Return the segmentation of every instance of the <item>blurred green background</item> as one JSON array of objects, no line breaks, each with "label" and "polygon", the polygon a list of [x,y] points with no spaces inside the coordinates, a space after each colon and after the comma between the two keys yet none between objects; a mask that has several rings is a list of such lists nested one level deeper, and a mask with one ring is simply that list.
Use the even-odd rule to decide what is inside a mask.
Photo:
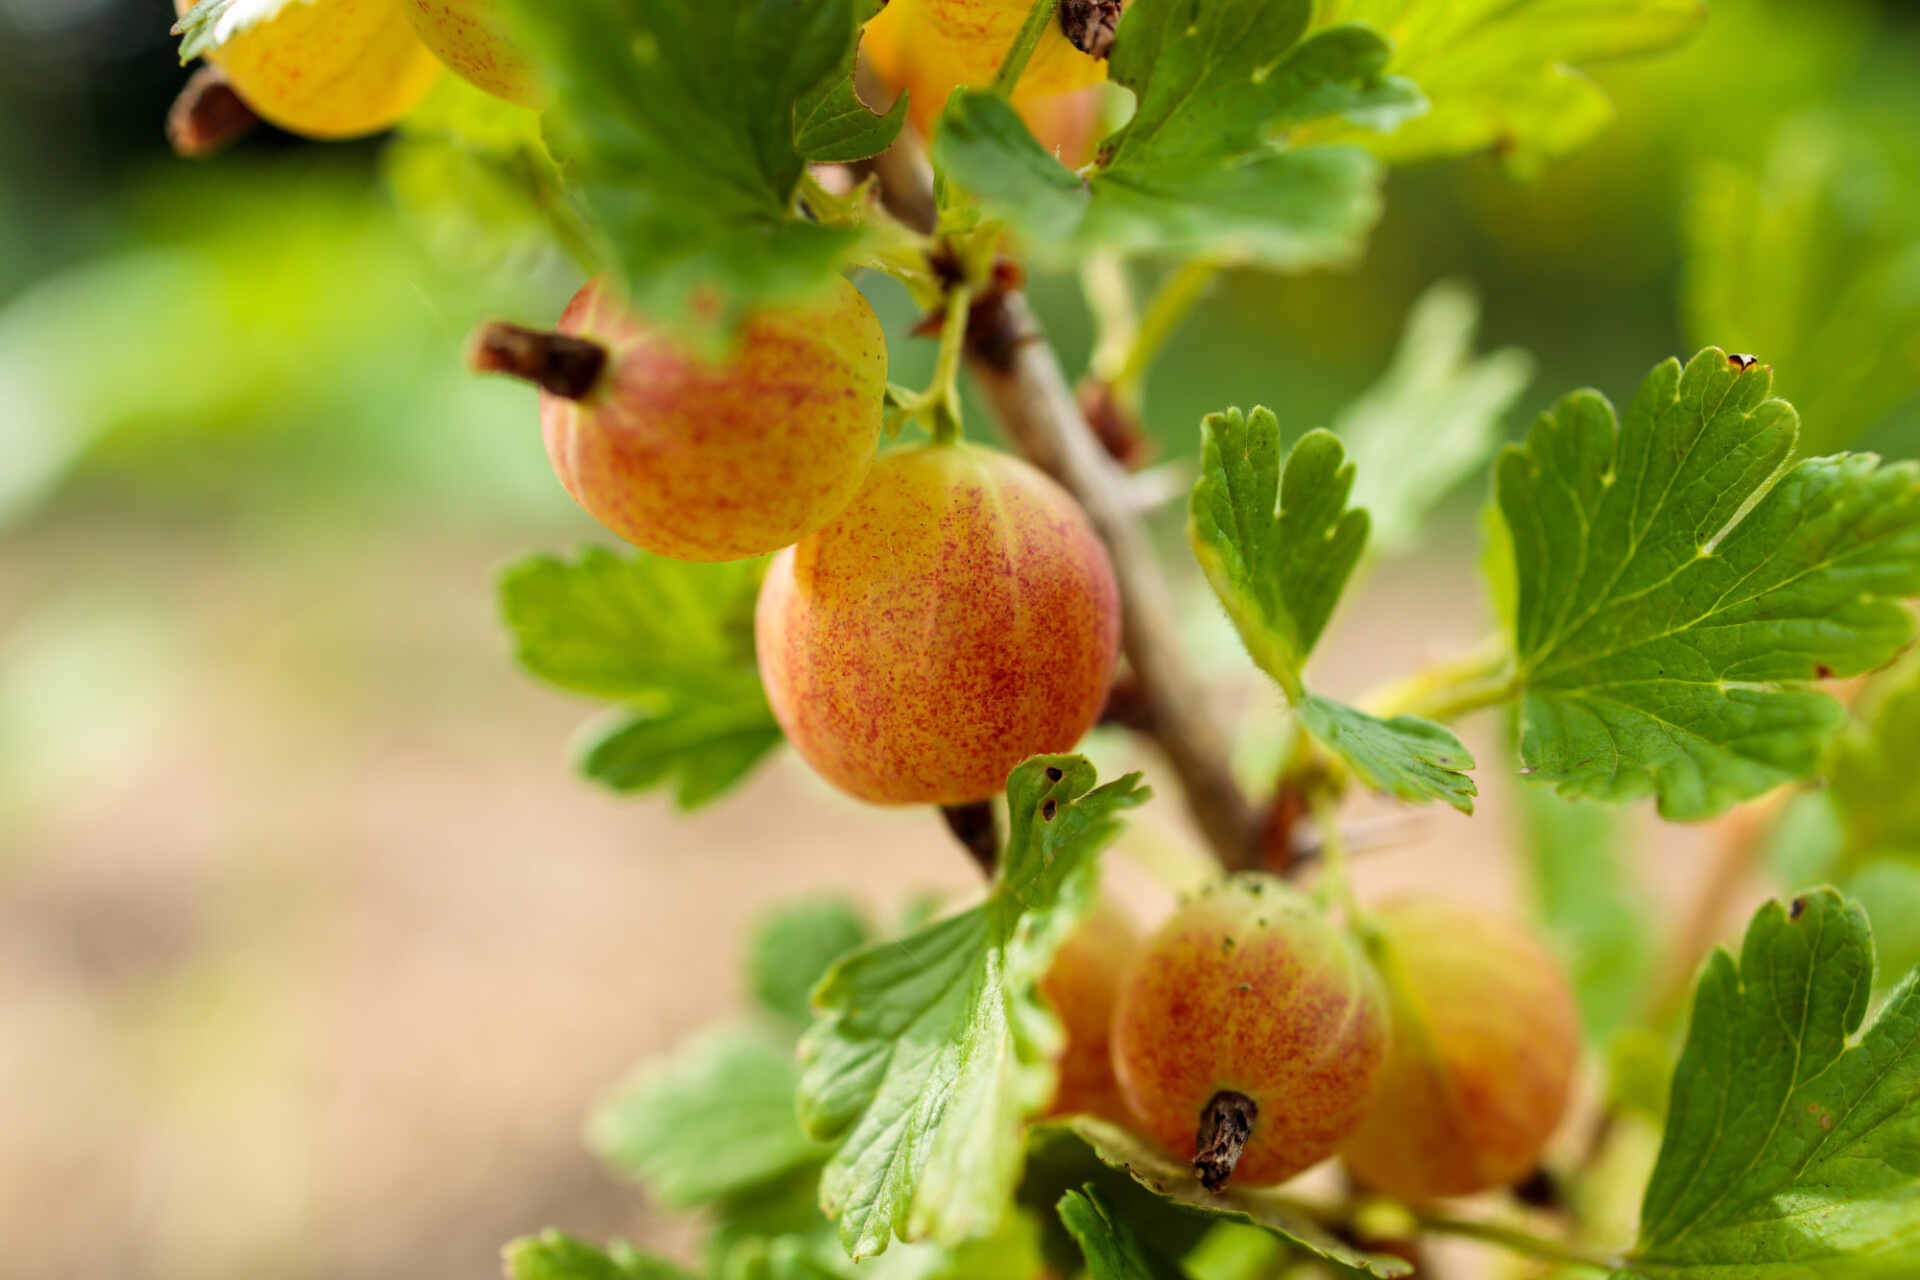
[{"label": "blurred green background", "polygon": [[[547,471],[528,391],[467,376],[460,347],[480,317],[550,320],[578,282],[540,237],[444,207],[448,153],[417,141],[317,146],[265,132],[206,164],[174,160],[160,126],[179,84],[167,0],[0,0],[0,1098],[0,1276],[445,1276],[489,1274],[502,1239],[550,1223],[674,1242],[676,1228],[603,1179],[575,1141],[583,1101],[625,1067],[733,1002],[731,940],[760,903],[795,888],[847,882],[879,904],[916,885],[965,887],[968,866],[923,816],[856,812],[785,763],[724,808],[692,819],[591,791],[568,776],[563,744],[584,711],[515,674],[492,614],[491,573],[509,556],[596,537]],[[1148,390],[1148,425],[1166,458],[1190,451],[1203,412],[1265,402],[1294,433],[1331,420],[1386,367],[1413,299],[1442,277],[1471,281],[1484,303],[1479,345],[1528,350],[1537,370],[1506,429],[1577,385],[1623,400],[1656,361],[1710,343],[1766,360],[1803,416],[1805,447],[1920,454],[1920,11],[1858,0],[1718,0],[1704,36],[1672,58],[1600,70],[1620,118],[1591,150],[1519,186],[1485,158],[1396,172],[1366,263],[1348,274],[1224,279],[1170,347]],[[1484,624],[1471,578],[1476,480],[1454,496],[1422,557],[1380,572],[1334,638],[1335,682],[1361,684],[1435,645],[1470,642]],[[1448,823],[1380,881],[1432,879],[1511,897],[1499,800],[1473,837]],[[1075,280],[1040,280],[1035,297],[1073,369],[1092,340]],[[915,384],[932,360],[902,293],[872,288],[895,339],[895,380]]]}]

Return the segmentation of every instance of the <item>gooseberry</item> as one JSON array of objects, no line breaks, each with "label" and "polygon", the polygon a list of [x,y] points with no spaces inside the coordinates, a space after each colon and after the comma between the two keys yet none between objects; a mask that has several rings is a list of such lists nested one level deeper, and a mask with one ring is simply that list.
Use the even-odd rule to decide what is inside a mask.
[{"label": "gooseberry", "polygon": [[[868,52],[882,76],[897,84],[907,81],[899,69],[910,61],[920,76],[954,85],[983,86],[992,82],[1006,53],[1033,8],[1026,0],[891,0],[866,26]],[[1061,93],[1099,82],[1106,78],[1106,62],[1074,47],[1058,20],[1051,22],[1033,52],[1016,89],[1026,97]],[[930,104],[936,113],[945,100]]]},{"label": "gooseberry", "polygon": [[1107,552],[1084,513],[1064,490],[1029,464],[1004,453],[961,442],[920,445],[882,455],[855,500],[836,519],[773,560],[761,589],[756,624],[760,670],[773,711],[795,749],[824,779],[854,797],[874,803],[955,805],[986,799],[1002,790],[1012,767],[1033,754],[1070,749],[1098,717],[1119,655],[1119,599]]},{"label": "gooseberry", "polygon": [[878,443],[887,366],[885,336],[869,304],[843,278],[821,299],[749,312],[726,355],[711,358],[630,310],[610,282],[590,281],[568,305],[554,334],[499,323],[481,329],[472,355],[475,368],[512,374],[542,386],[542,427],[549,459],[567,491],[608,530],[647,550],[686,561],[748,559],[791,544],[836,516],[858,492]]},{"label": "gooseberry", "polygon": [[530,61],[515,44],[493,0],[406,0],[408,15],[421,40],[452,72],[484,91],[521,106],[540,110],[548,97]]},{"label": "gooseberry", "polygon": [[[259,116],[284,129],[312,138],[337,139],[376,133],[394,125],[426,96],[442,67],[414,33],[400,0],[312,0],[284,5],[273,18],[236,35],[206,56],[226,71],[236,92]],[[184,16],[197,0],[175,0],[176,11]]]},{"label": "gooseberry", "polygon": [[1102,899],[1060,947],[1038,990],[1061,1019],[1067,1038],[1058,1065],[1058,1082],[1048,1115],[1092,1114],[1126,1126],[1135,1123],[1120,1092],[1112,1064],[1111,1047],[1113,1014],[1122,975],[1140,946],[1140,935],[1127,915],[1111,900]]},{"label": "gooseberry", "polygon": [[1527,930],[1495,912],[1443,900],[1416,899],[1390,905],[1378,913],[1377,957],[1389,991],[1394,1039],[1372,1110],[1342,1148],[1342,1157],[1357,1181],[1408,1201],[1462,1195],[1517,1182],[1533,1171],[1567,1104],[1580,1044],[1578,1012],[1568,984],[1555,960]]},{"label": "gooseberry", "polygon": [[1232,1177],[1255,1186],[1280,1182],[1331,1155],[1361,1122],[1380,1074],[1388,1038],[1388,1005],[1378,977],[1360,949],[1307,898],[1270,874],[1246,873],[1209,888],[1183,904],[1138,953],[1121,988],[1113,1031],[1114,1066],[1123,1095],[1145,1131],[1193,1166],[1203,1184],[1216,1190]]}]

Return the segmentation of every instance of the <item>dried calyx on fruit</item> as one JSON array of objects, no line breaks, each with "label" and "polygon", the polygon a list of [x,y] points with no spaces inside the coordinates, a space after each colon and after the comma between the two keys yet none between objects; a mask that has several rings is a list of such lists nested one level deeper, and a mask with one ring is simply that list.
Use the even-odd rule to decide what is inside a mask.
[{"label": "dried calyx on fruit", "polygon": [[1014,766],[1033,754],[1069,750],[1098,718],[1119,654],[1119,594],[1104,546],[1073,498],[1030,464],[998,451],[954,441],[908,447],[881,456],[855,500],[836,519],[774,560],[762,587],[756,622],[759,668],[773,709],[794,748],[829,782],[856,798],[876,803],[956,805],[996,795]]},{"label": "dried calyx on fruit", "polygon": [[834,518],[858,492],[878,443],[886,375],[886,339],[870,307],[852,285],[840,279],[822,300],[749,312],[726,355],[707,358],[682,339],[634,314],[607,280],[595,280],[579,292],[551,334],[498,323],[477,333],[470,358],[476,369],[506,373],[540,385],[543,435],[554,470],[575,500],[609,530],[649,551],[695,562],[745,559],[788,546]]},{"label": "dried calyx on fruit", "polygon": [[1518,1182],[1533,1171],[1567,1104],[1580,1044],[1578,1010],[1555,958],[1521,926],[1497,914],[1453,902],[1409,899],[1378,912],[1375,952],[1389,992],[1394,1037],[1377,1097],[1365,1120],[1342,1147],[1341,1156],[1357,1180],[1374,1189],[1412,1201],[1466,1194]]},{"label": "dried calyx on fruit", "polygon": [[1276,877],[1253,873],[1232,876],[1185,902],[1140,951],[1121,989],[1113,1032],[1114,1065],[1124,1097],[1145,1130],[1177,1155],[1190,1160],[1204,1185],[1216,1190],[1230,1179],[1256,1185],[1280,1182],[1331,1155],[1361,1121],[1384,1062],[1388,1032],[1387,1004],[1378,977],[1358,946],[1306,897]]},{"label": "dried calyx on fruit", "polygon": [[[423,99],[441,72],[441,65],[415,35],[400,0],[309,0],[285,5],[272,18],[238,33],[206,56],[226,72],[232,88],[258,116],[287,131],[318,139],[338,139],[377,133],[394,125]],[[183,16],[194,6],[194,0],[175,0],[176,11]]]}]

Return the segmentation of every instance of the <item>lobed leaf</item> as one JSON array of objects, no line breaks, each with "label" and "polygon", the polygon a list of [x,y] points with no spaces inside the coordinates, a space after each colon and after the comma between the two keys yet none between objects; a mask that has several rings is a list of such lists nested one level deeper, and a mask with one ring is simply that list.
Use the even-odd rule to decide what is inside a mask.
[{"label": "lobed leaf", "polygon": [[646,1065],[592,1113],[587,1128],[588,1145],[617,1173],[642,1183],[653,1198],[671,1209],[694,1209],[734,1196],[825,1160],[830,1149],[808,1138],[799,1125],[794,1102],[799,1075],[791,1040],[751,1026],[723,1025],[700,1034],[663,1060]]},{"label": "lobed leaf", "polygon": [[1412,1268],[1400,1258],[1364,1252],[1332,1234],[1315,1222],[1303,1203],[1273,1189],[1249,1189],[1230,1184],[1223,1192],[1212,1192],[1201,1186],[1189,1167],[1121,1127],[1086,1115],[1065,1122],[1066,1126],[1088,1143],[1103,1163],[1123,1171],[1154,1194],[1207,1217],[1239,1222],[1260,1228],[1293,1245],[1344,1266],[1379,1277],[1399,1277],[1411,1274]]},{"label": "lobed leaf", "polygon": [[1392,365],[1377,383],[1340,413],[1332,427],[1345,443],[1357,470],[1352,503],[1368,512],[1374,549],[1389,556],[1409,551],[1430,513],[1494,448],[1501,420],[1531,380],[1534,361],[1524,350],[1508,347],[1476,359],[1471,348],[1481,309],[1470,285],[1460,280],[1443,280],[1430,287],[1411,307]]},{"label": "lobed leaf", "polygon": [[863,915],[843,898],[822,897],[783,904],[758,921],[750,939],[747,965],[750,991],[764,1009],[803,1029],[812,1020],[811,991],[835,962],[869,941],[872,933]]},{"label": "lobed leaf", "polygon": [[729,789],[782,740],[761,686],[754,659],[752,613],[762,567],[758,562],[695,564],[642,553],[626,556],[591,547],[571,562],[542,554],[511,567],[500,579],[501,610],[515,638],[518,659],[531,673],[561,688],[618,702],[622,709],[589,733],[579,763],[586,775],[618,791],[639,791],[673,781],[681,808],[695,808]]},{"label": "lobed leaf", "polygon": [[603,247],[641,311],[670,324],[721,322],[748,304],[816,293],[861,244],[860,231],[797,219],[794,200],[809,158],[850,158],[865,145],[889,142],[898,122],[861,127],[850,82],[859,13],[851,0],[801,0],[771,6],[756,0],[716,0],[691,6],[671,0],[583,0],[559,6],[544,0],[501,0],[556,90],[556,103],[544,117],[549,143],[605,241]]},{"label": "lobed leaf", "polygon": [[1436,722],[1405,714],[1385,720],[1323,697],[1309,695],[1296,705],[1302,727],[1332,753],[1341,758],[1370,789],[1412,802],[1442,801],[1463,813],[1472,814],[1478,787],[1464,772],[1475,767],[1475,759],[1455,735]]},{"label": "lobed leaf", "polygon": [[1664,818],[1701,819],[1781,783],[1811,776],[1844,716],[1837,702],[1805,685],[1818,677],[1854,675],[1889,661],[1910,638],[1913,623],[1896,598],[1920,592],[1920,470],[1910,464],[1882,468],[1871,454],[1788,462],[1796,435],[1792,406],[1769,396],[1770,372],[1708,348],[1685,367],[1669,360],[1648,376],[1622,422],[1595,391],[1568,395],[1496,464],[1496,491],[1518,585],[1515,607],[1516,686],[1523,694],[1522,772],[1569,795],[1620,801],[1653,794]]},{"label": "lobed leaf", "polygon": [[1278,682],[1297,712],[1301,727],[1347,764],[1371,788],[1412,801],[1438,799],[1470,814],[1476,787],[1462,772],[1475,766],[1471,755],[1451,732],[1433,722],[1405,715],[1386,721],[1306,691],[1302,670],[1365,549],[1369,515],[1346,505],[1356,475],[1337,436],[1322,429],[1307,433],[1281,463],[1279,426],[1272,412],[1258,407],[1249,418],[1234,410],[1209,416],[1202,424],[1202,462],[1189,504],[1189,536],[1198,560],[1255,662]]},{"label": "lobed leaf", "polygon": [[[1394,51],[1386,70],[1413,80],[1431,102],[1431,110],[1388,136],[1363,139],[1372,150],[1395,164],[1441,158],[1494,148],[1509,167],[1524,174],[1585,144],[1613,119],[1610,99],[1581,69],[1604,62],[1659,53],[1682,44],[1704,23],[1708,10],[1700,0],[1330,0],[1316,13],[1320,23],[1364,22],[1390,38]],[[1326,129],[1329,137],[1355,137],[1355,130]]]},{"label": "lobed leaf", "polygon": [[953,1245],[991,1235],[1001,1224],[1022,1170],[1022,1123],[1050,1095],[1058,1029],[1033,992],[1059,944],[1089,904],[1095,872],[1093,856],[1117,831],[1116,814],[1149,798],[1136,774],[1096,789],[1094,768],[1078,756],[1041,756],[1020,765],[1009,780],[1009,836],[997,882],[984,903],[898,939],[869,945],[837,963],[813,994],[822,1015],[802,1041],[801,1120],[816,1139],[841,1143],[822,1174],[822,1206],[839,1223],[841,1243],[855,1260],[883,1252],[894,1237]]},{"label": "lobed leaf", "polygon": [[1830,888],[1797,897],[1791,908],[1770,902],[1753,917],[1738,961],[1724,949],[1712,956],[1699,982],[1687,1042],[1677,1069],[1663,1145],[1646,1194],[1632,1270],[1654,1280],[1816,1280],[1891,1280],[1920,1272],[1920,983],[1910,974],[1866,1024],[1874,970],[1873,942],[1863,910]]},{"label": "lobed leaf", "polygon": [[1306,36],[1309,0],[1136,0],[1123,15],[1110,63],[1110,77],[1136,93],[1134,117],[1100,147],[1099,158],[1083,176],[1066,170],[1033,139],[1007,103],[987,93],[961,93],[949,101],[934,143],[935,164],[997,215],[1012,221],[1041,260],[1068,264],[1091,250],[1250,262],[1281,270],[1351,262],[1380,210],[1377,165],[1354,148],[1293,149],[1288,133],[1309,121],[1337,115],[1371,127],[1390,128],[1425,105],[1409,83],[1381,74],[1389,49],[1377,34],[1358,27],[1341,27]]}]

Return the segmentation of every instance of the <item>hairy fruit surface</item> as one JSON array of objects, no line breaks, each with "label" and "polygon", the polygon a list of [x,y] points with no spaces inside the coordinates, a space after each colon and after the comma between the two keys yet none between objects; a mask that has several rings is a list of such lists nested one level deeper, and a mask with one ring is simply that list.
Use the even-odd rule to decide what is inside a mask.
[{"label": "hairy fruit surface", "polygon": [[[423,99],[442,70],[440,64],[416,36],[400,0],[309,0],[285,5],[272,19],[237,35],[207,56],[225,70],[239,96],[261,117],[285,130],[318,139],[338,139],[373,134],[393,126]],[[184,15],[196,0],[174,0],[177,13]]]},{"label": "hairy fruit surface", "polygon": [[1059,1017],[1066,1033],[1066,1044],[1058,1064],[1059,1080],[1048,1115],[1092,1114],[1129,1127],[1137,1124],[1125,1103],[1113,1070],[1111,1051],[1113,1014],[1124,972],[1142,944],[1139,933],[1127,915],[1113,902],[1103,898],[1060,948],[1038,989]]},{"label": "hairy fruit surface", "polygon": [[557,327],[562,336],[589,341],[606,350],[606,366],[584,396],[542,395],[542,427],[549,458],[567,491],[608,530],[649,551],[694,562],[745,559],[790,545],[834,518],[858,492],[878,443],[886,374],[885,335],[866,300],[842,278],[822,300],[750,313],[725,356],[712,360],[632,312],[605,281],[591,281],[571,302]]},{"label": "hairy fruit surface", "polygon": [[530,62],[515,44],[493,0],[406,0],[407,13],[421,41],[452,71],[471,84],[510,103],[537,110],[545,106],[548,95]]},{"label": "hairy fruit surface", "polygon": [[959,804],[998,794],[1014,766],[1031,755],[1070,749],[1094,722],[1106,700],[1119,649],[1119,599],[1111,563],[1089,520],[1067,493],[1031,465],[998,451],[957,443],[918,446],[889,453],[875,463],[858,497],[838,518],[773,561],[762,589],[757,614],[758,662],[774,713],[797,751],[829,782],[855,798],[882,804]]},{"label": "hairy fruit surface", "polygon": [[1392,1005],[1393,1042],[1374,1106],[1341,1153],[1359,1182],[1407,1201],[1461,1195],[1518,1182],[1531,1172],[1566,1108],[1581,1041],[1576,1004],[1558,964],[1527,931],[1499,914],[1444,900],[1410,900],[1388,906],[1375,917],[1381,931],[1380,962]]},{"label": "hairy fruit surface", "polygon": [[1386,1052],[1389,1013],[1379,979],[1359,948],[1299,892],[1269,874],[1240,874],[1207,889],[1181,906],[1146,944],[1127,973],[1114,1019],[1114,1066],[1125,1098],[1145,1130],[1183,1160],[1196,1157],[1202,1123],[1217,1096],[1252,1102],[1251,1126],[1231,1175],[1238,1183],[1262,1185],[1280,1182],[1329,1157],[1358,1124],[1374,1093]]}]

